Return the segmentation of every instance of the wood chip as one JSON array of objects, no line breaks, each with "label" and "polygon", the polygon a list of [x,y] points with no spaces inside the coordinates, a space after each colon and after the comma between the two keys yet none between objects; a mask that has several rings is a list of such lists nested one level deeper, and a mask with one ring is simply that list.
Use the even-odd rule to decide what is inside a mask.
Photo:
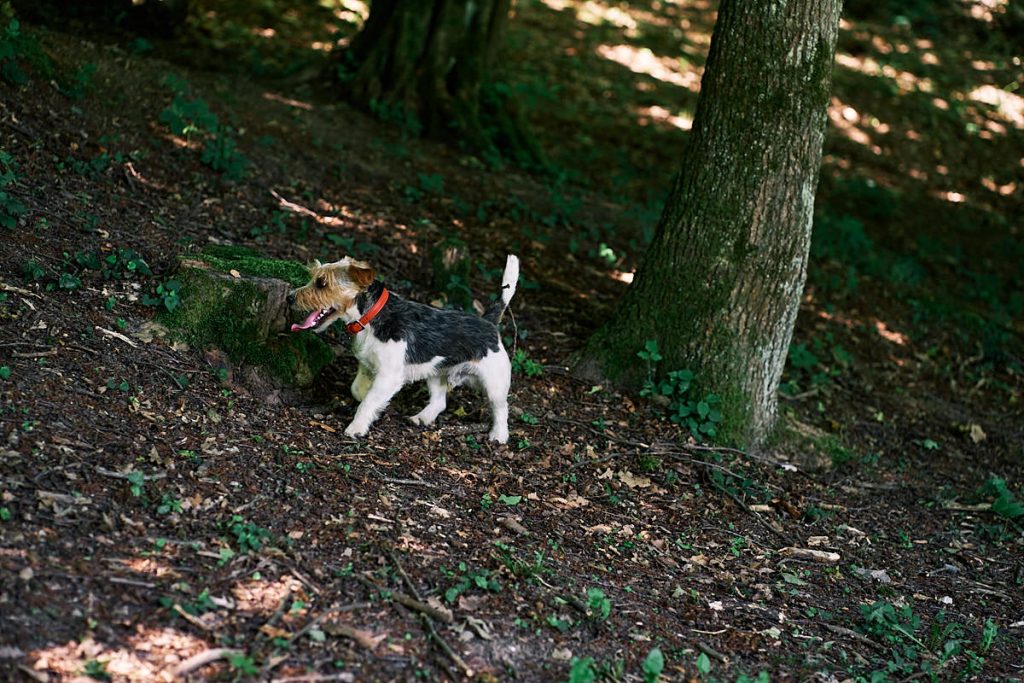
[{"label": "wood chip", "polygon": [[779,550],[780,554],[786,557],[801,559],[828,564],[837,564],[841,559],[840,553],[793,547],[787,547]]}]

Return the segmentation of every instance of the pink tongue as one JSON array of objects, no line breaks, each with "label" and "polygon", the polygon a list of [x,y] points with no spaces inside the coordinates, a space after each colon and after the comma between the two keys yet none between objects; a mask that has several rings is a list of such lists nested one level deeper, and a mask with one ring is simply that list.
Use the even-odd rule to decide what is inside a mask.
[{"label": "pink tongue", "polygon": [[320,313],[319,308],[310,313],[306,320],[300,324],[292,324],[290,329],[294,332],[311,328]]}]

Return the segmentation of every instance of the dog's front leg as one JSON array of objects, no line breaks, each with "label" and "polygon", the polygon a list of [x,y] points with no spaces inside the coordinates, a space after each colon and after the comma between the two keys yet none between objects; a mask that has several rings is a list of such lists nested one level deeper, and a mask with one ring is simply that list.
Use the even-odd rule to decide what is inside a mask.
[{"label": "dog's front leg", "polygon": [[372,384],[366,393],[356,412],[354,419],[345,430],[346,435],[354,437],[364,436],[381,411],[385,408],[391,399],[403,385],[403,379],[400,374],[392,373],[380,373],[372,380]]},{"label": "dog's front leg", "polygon": [[356,401],[361,402],[364,400],[372,384],[373,377],[369,370],[361,363],[359,363],[357,374],[351,386],[351,394]]}]

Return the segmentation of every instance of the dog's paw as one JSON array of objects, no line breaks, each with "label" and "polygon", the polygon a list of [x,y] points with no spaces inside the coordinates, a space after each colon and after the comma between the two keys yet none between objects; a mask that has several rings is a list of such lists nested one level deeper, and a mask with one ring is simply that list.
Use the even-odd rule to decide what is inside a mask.
[{"label": "dog's paw", "polygon": [[415,415],[409,417],[410,420],[413,424],[421,426],[429,426],[433,424],[435,418],[430,418],[429,416],[425,416],[422,412]]},{"label": "dog's paw", "polygon": [[368,428],[353,422],[346,427],[344,434],[353,438],[357,438],[365,436],[368,430]]},{"label": "dog's paw", "polygon": [[509,435],[507,427],[503,429],[496,428],[491,430],[488,437],[490,441],[496,442],[499,444],[506,444],[509,437]]}]

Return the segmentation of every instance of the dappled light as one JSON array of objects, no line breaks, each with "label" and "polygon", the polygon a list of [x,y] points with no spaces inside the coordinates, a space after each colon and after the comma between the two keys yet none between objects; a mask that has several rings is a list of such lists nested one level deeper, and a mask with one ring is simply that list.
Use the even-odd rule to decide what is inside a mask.
[{"label": "dappled light", "polygon": [[80,641],[38,649],[27,654],[28,668],[38,676],[56,675],[69,680],[92,680],[91,674],[99,675],[102,671],[118,680],[136,683],[162,682],[169,683],[177,678],[173,674],[176,665],[207,646],[203,640],[177,629],[140,627],[129,636],[124,645],[107,644],[94,636],[87,636]]},{"label": "dappled light", "polygon": [[620,45],[602,45],[597,48],[597,52],[600,56],[623,65],[634,73],[647,75],[658,80],[674,84],[695,91],[699,88],[700,80],[700,73],[694,70],[680,71],[678,59],[656,56],[649,48],[639,48],[621,43]]},{"label": "dappled light", "polygon": [[[0,28],[0,680],[144,681],[639,680],[1012,680],[1020,676],[1024,389],[1024,98],[1020,44],[1024,15],[1011,0],[846,0],[825,107],[820,174],[809,162],[814,225],[800,240],[747,239],[745,217],[712,259],[693,256],[709,221],[737,210],[724,187],[691,198],[704,210],[686,244],[660,241],[680,219],[670,191],[701,174],[679,174],[691,154],[702,78],[721,1],[698,0],[517,0],[475,101],[483,144],[448,125],[472,106],[460,101],[432,122],[410,109],[425,92],[385,93],[388,81],[420,73],[422,60],[376,71],[382,91],[355,106],[349,99],[361,63],[349,49],[376,4],[365,0],[188,0],[173,19],[176,0],[139,0],[120,18],[101,13],[114,4],[17,1]],[[493,405],[459,374],[437,375],[445,406],[432,422],[423,418],[439,387],[415,382],[395,394],[365,437],[345,436],[361,404],[352,333],[341,324],[310,332],[332,309],[288,303],[297,288],[322,289],[306,266],[347,257],[366,262],[337,276],[364,295],[379,284],[395,297],[443,309],[467,333],[384,313],[393,356],[374,368],[431,375],[460,344],[508,352],[508,443],[488,441]],[[753,449],[730,402],[741,390],[706,378],[738,340],[779,361],[774,375],[747,373],[778,403],[775,435]],[[735,303],[755,290],[786,287],[799,306],[768,344],[770,323]],[[606,342],[631,338],[621,368],[593,373],[579,363],[597,327],[616,325]],[[515,297],[495,332],[477,319],[507,292],[503,268],[508,253],[521,259]],[[733,175],[761,193],[750,211],[761,217],[781,169]],[[756,262],[761,284],[696,298]],[[617,319],[616,308],[628,291],[663,302]],[[444,3],[459,27],[490,5]],[[744,322],[745,334],[721,334],[703,319]],[[679,356],[691,335],[715,352]],[[717,157],[700,169],[726,174],[732,161]],[[807,265],[789,278],[774,275],[779,263]],[[763,106],[736,95],[732,107]],[[743,121],[774,119],[762,109]]]}]

